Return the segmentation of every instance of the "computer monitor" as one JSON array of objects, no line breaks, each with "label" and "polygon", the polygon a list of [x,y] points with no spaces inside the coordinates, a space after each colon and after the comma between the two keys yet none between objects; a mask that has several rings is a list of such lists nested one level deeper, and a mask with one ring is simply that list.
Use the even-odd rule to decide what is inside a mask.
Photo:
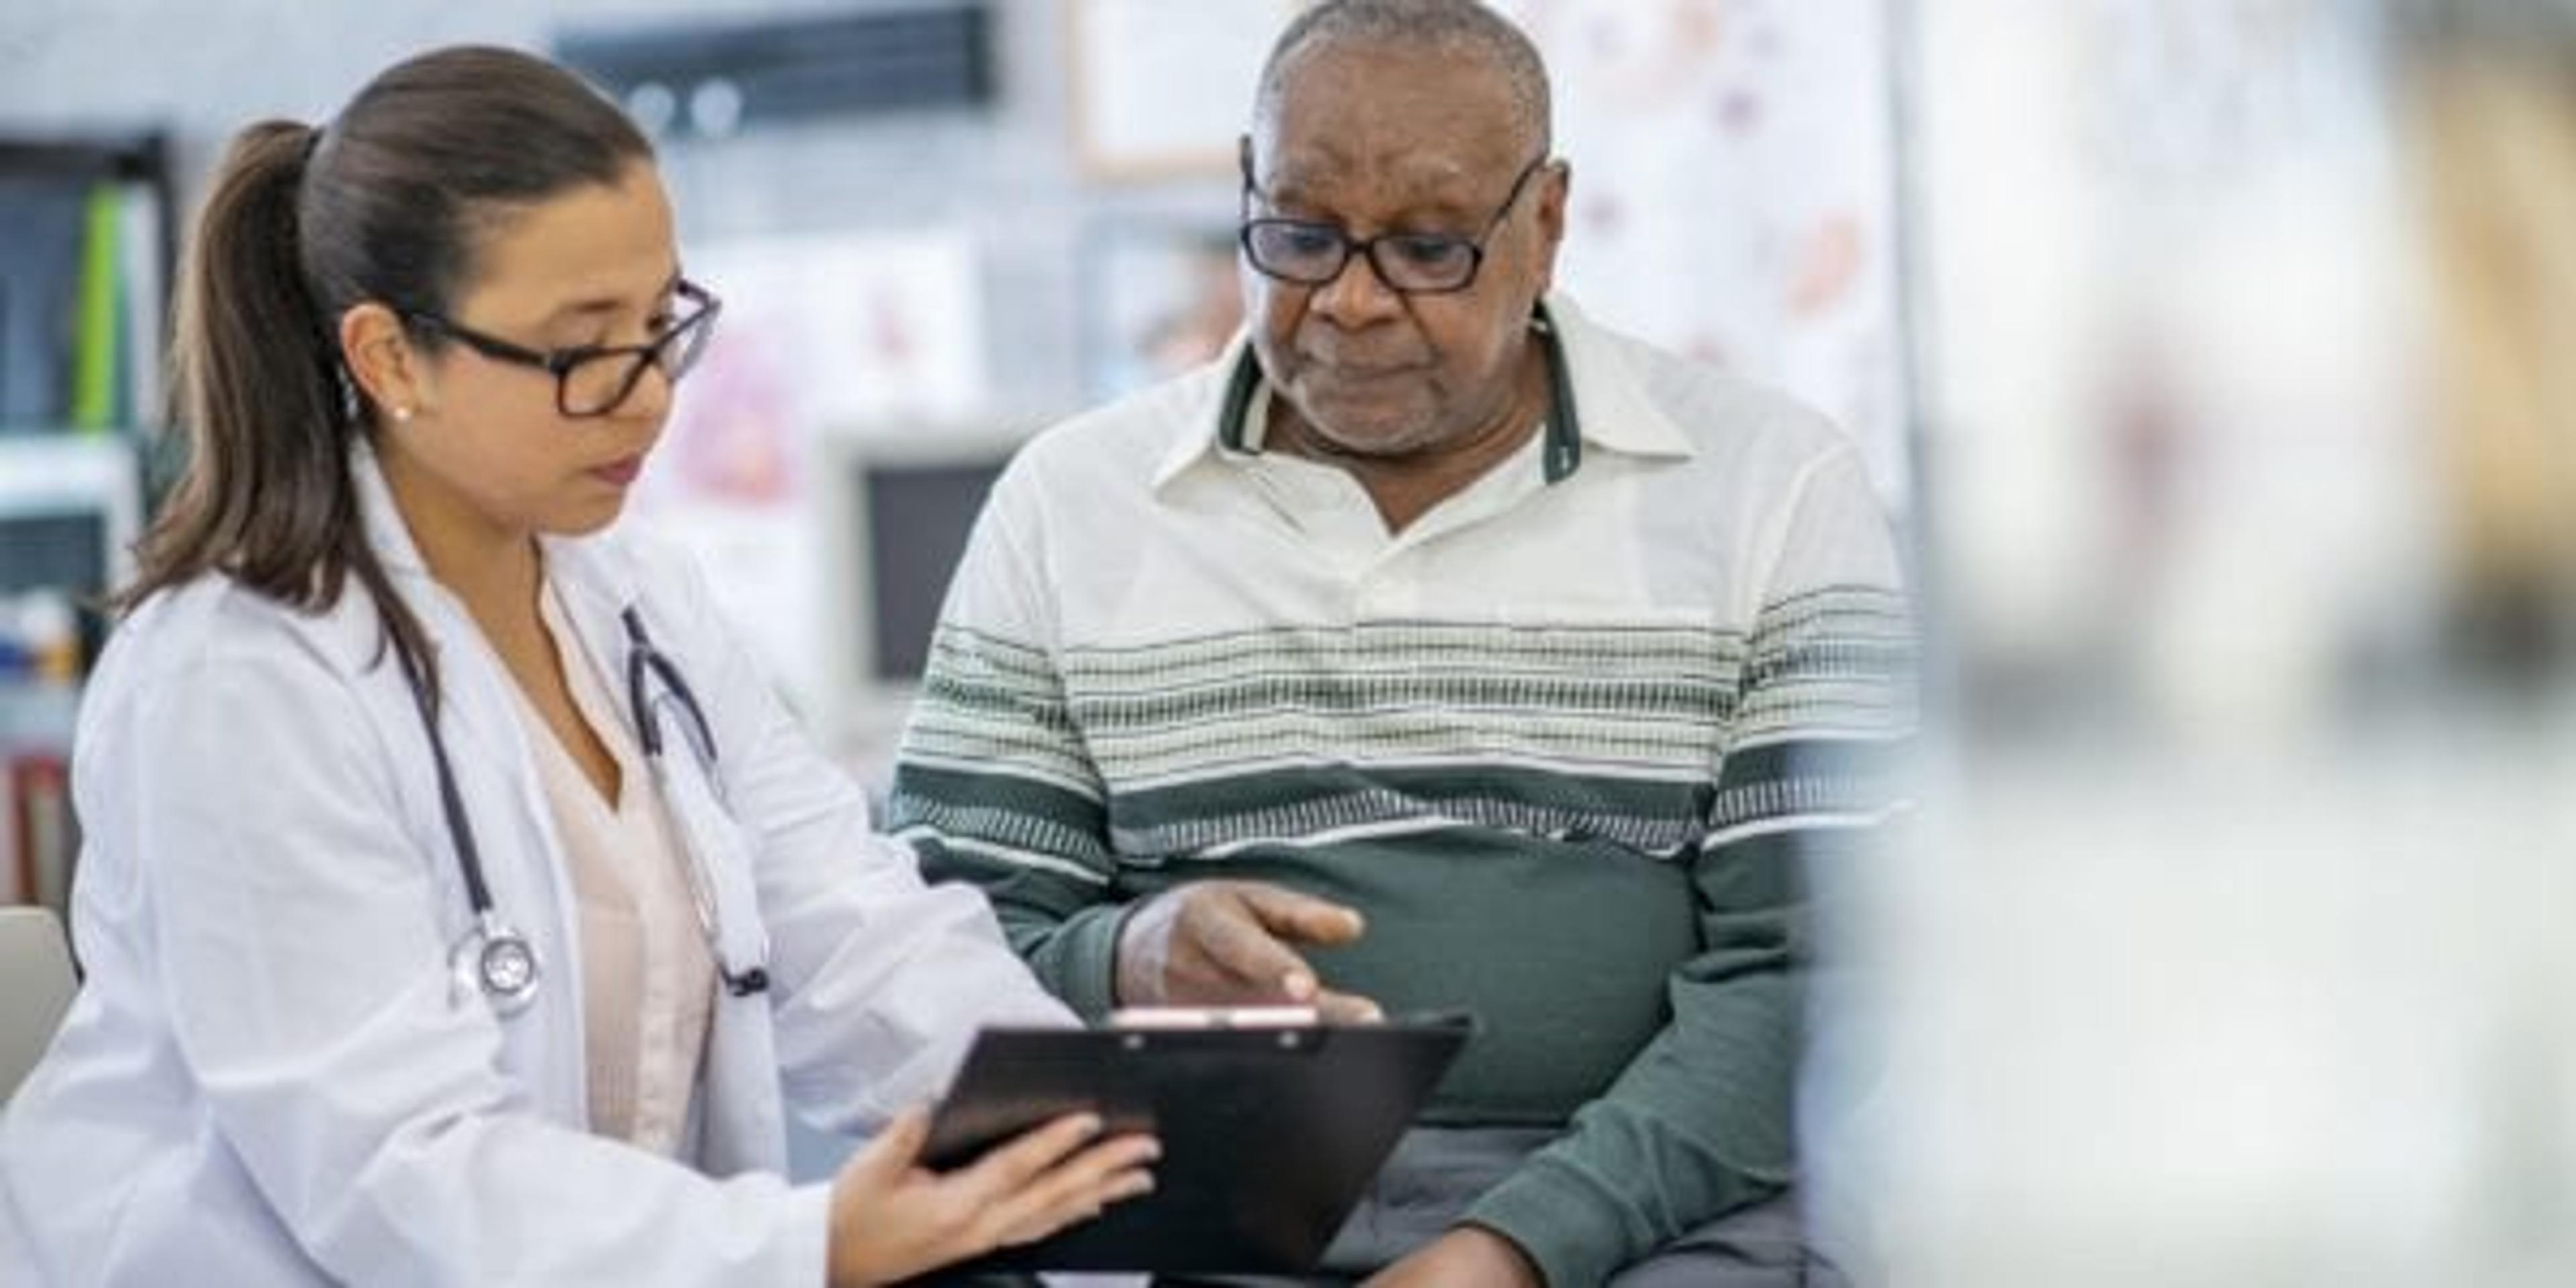
[{"label": "computer monitor", "polygon": [[825,691],[817,695],[818,716],[848,758],[865,772],[888,764],[917,686],[952,575],[992,486],[1034,427],[1027,421],[977,420],[875,427],[833,436],[818,455],[826,592]]},{"label": "computer monitor", "polygon": [[0,546],[10,553],[0,564],[0,591],[54,586],[93,591],[121,581],[132,573],[130,547],[142,527],[142,499],[136,446],[127,436],[106,434],[30,433],[0,435],[0,524],[6,524],[11,538]]},{"label": "computer monitor", "polygon": [[122,585],[133,575],[132,546],[140,534],[144,517],[137,444],[130,437],[110,434],[32,433],[0,435],[0,600],[39,590],[61,593],[81,608],[83,658],[94,657],[105,620],[97,610],[105,593]]},{"label": "computer monitor", "polygon": [[869,636],[866,649],[873,681],[895,684],[917,681],[927,661],[929,644],[951,576],[969,538],[973,524],[1002,468],[1003,460],[977,459],[961,461],[876,461],[865,464],[856,485],[860,489]]}]

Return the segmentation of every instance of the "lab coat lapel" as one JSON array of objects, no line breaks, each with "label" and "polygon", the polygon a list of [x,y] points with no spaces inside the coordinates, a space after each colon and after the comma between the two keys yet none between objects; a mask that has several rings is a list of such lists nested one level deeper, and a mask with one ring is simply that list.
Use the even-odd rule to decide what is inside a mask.
[{"label": "lab coat lapel", "polygon": [[[693,750],[678,710],[662,711],[664,802],[683,838],[697,856],[710,886],[725,957],[732,963],[763,961],[768,956],[754,877],[756,840],[729,812],[721,760],[711,769]],[[695,634],[665,614],[657,615],[620,552],[597,543],[548,540],[545,555],[580,642],[599,674],[610,677],[620,712],[640,746],[643,740],[626,682],[632,649],[622,617],[629,608],[637,612],[655,645],[693,687],[712,725],[716,712],[709,674],[680,638]]]},{"label": "lab coat lapel", "polygon": [[[699,1168],[713,1175],[784,1170],[784,1127],[768,993],[735,998],[720,992],[712,1017],[700,1102]],[[605,540],[546,540],[547,565],[582,649],[601,675],[609,677],[621,716],[642,743],[625,682],[630,646],[621,615],[630,607],[638,611],[653,639],[710,706],[718,700],[700,677],[706,673],[677,637],[693,633],[655,612],[624,553]],[[758,905],[752,838],[721,805],[723,785],[709,775],[668,713],[665,718],[664,799],[676,831],[709,883],[724,958],[731,963],[765,962],[768,954]]]},{"label": "lab coat lapel", "polygon": [[[543,800],[533,756],[504,673],[461,605],[429,575],[371,451],[362,444],[352,452],[351,468],[369,541],[391,583],[434,640],[445,700],[441,719],[470,824],[475,830],[497,913],[531,939],[545,973],[539,1001],[526,1015],[503,1024],[504,1042],[559,1122],[588,1122],[583,1006],[584,990],[576,896],[549,808]],[[438,845],[444,863],[457,861],[442,823]],[[388,656],[382,665],[388,683],[402,687],[398,669]],[[361,614],[372,651],[377,623],[371,609]],[[471,921],[462,904],[453,911],[458,935]],[[496,791],[490,765],[508,766]]]}]

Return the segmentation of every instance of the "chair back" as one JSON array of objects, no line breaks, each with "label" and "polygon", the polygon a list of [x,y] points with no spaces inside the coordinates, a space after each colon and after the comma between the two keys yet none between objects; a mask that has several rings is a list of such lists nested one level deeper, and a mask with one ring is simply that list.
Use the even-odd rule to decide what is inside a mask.
[{"label": "chair back", "polygon": [[43,1055],[70,1004],[77,986],[73,960],[63,927],[50,909],[39,906],[0,906],[0,1104],[5,1104],[23,1078]]}]

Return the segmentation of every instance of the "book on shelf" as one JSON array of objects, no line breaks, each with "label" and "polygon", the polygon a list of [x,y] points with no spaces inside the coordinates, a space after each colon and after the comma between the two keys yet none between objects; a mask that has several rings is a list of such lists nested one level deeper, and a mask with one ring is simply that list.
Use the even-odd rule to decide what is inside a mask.
[{"label": "book on shelf", "polygon": [[42,904],[60,913],[68,913],[70,887],[79,843],[79,831],[70,800],[68,766],[63,757],[49,752],[23,752],[9,759],[6,772],[9,824],[14,862],[16,901]]},{"label": "book on shelf", "polygon": [[87,211],[87,192],[82,188],[25,176],[0,175],[0,224],[11,232],[0,240],[0,428],[60,424],[70,412],[75,338],[73,333]]},{"label": "book on shelf", "polygon": [[121,217],[118,193],[112,184],[91,187],[83,212],[82,250],[74,308],[74,365],[71,385],[70,422],[82,431],[102,431],[119,422],[121,410],[117,379],[124,332],[118,321]]},{"label": "book on shelf", "polygon": [[161,260],[164,233],[161,203],[151,188],[129,183],[118,188],[120,202],[118,244],[119,313],[124,332],[118,385],[127,400],[121,423],[153,426],[164,421],[166,392],[163,378],[166,275]]},{"label": "book on shelf", "polygon": [[22,853],[18,838],[15,776],[0,769],[0,906],[34,902],[35,891],[30,864]]}]

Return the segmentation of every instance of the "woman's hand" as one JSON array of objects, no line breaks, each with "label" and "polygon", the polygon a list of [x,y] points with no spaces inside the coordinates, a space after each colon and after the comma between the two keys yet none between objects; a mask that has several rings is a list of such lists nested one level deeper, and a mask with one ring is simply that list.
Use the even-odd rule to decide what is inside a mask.
[{"label": "woman's hand", "polygon": [[984,1154],[970,1165],[945,1173],[931,1171],[918,1160],[928,1132],[928,1113],[918,1108],[905,1111],[846,1163],[833,1183],[828,1258],[831,1285],[842,1288],[890,1283],[1006,1246],[1033,1242],[1100,1213],[1107,1204],[1149,1192],[1154,1184],[1146,1167],[1159,1156],[1159,1144],[1149,1135],[1127,1134],[1100,1141],[1101,1120],[1090,1114],[1068,1115],[1036,1128]]}]

